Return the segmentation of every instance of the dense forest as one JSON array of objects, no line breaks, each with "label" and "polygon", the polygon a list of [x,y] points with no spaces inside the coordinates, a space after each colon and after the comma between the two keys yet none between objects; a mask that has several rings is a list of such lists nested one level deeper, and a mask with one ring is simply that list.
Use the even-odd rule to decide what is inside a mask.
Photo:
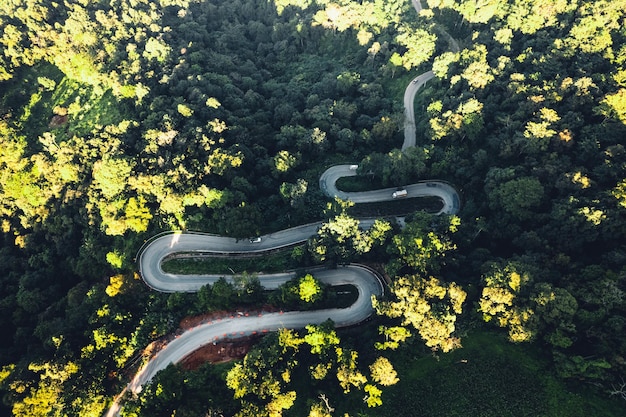
[{"label": "dense forest", "polygon": [[[1,414],[20,416],[101,416],[146,358],[180,330],[181,320],[215,311],[322,308],[350,301],[350,296],[319,285],[306,267],[361,262],[378,270],[390,281],[387,296],[373,300],[377,315],[357,328],[335,329],[333,322],[265,335],[241,361],[202,365],[192,370],[170,365],[134,399],[129,394],[122,416],[273,416],[406,415],[408,404],[416,416],[625,415],[626,389],[626,0],[426,0],[419,14],[408,0],[64,0],[10,0],[0,3],[0,316]],[[198,230],[243,239],[314,221],[325,222],[311,241],[260,260],[228,266],[246,271],[235,286],[222,281],[195,294],[163,294],[149,289],[138,274],[135,257],[145,240],[166,230]],[[359,189],[400,186],[424,179],[440,179],[454,185],[464,198],[458,215],[434,216],[413,200],[360,208],[349,202],[331,201],[317,186],[323,170],[339,163],[358,163],[360,175],[344,186]],[[436,77],[419,91],[415,101],[417,146],[401,153],[404,89],[415,76],[432,69]],[[254,273],[298,268],[302,276],[273,293],[263,291]],[[359,215],[382,216],[368,231],[359,227]],[[190,266],[210,270],[223,261],[209,259]],[[399,227],[392,214],[408,214],[405,227]],[[189,262],[173,262],[170,268],[189,268]]]}]

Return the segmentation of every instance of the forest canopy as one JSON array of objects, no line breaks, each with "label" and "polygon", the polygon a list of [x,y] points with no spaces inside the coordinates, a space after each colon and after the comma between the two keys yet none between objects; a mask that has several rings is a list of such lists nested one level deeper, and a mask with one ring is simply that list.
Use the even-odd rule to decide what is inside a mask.
[{"label": "forest canopy", "polygon": [[[169,230],[197,230],[243,239],[314,221],[324,222],[310,242],[270,258],[274,269],[361,262],[375,267],[390,283],[386,297],[373,301],[380,315],[362,326],[363,335],[334,329],[332,323],[266,337],[243,361],[222,368],[207,366],[188,374],[176,367],[168,368],[124,411],[125,415],[198,415],[220,410],[229,415],[353,415],[385,415],[402,396],[385,394],[404,385],[396,358],[436,357],[461,346],[467,334],[496,331],[512,342],[540,351],[550,374],[600,396],[626,399],[626,148],[626,0],[426,0],[420,13],[406,0],[232,0],[65,0],[11,0],[0,3],[0,325],[6,332],[0,343],[0,384],[7,413],[17,416],[101,415],[147,356],[176,331],[182,318],[237,308],[255,309],[268,303],[291,309],[322,308],[351,298],[320,285],[308,271],[273,294],[266,294],[253,275],[243,274],[237,286],[221,281],[194,294],[160,294],[142,284],[135,263],[137,252],[150,236]],[[359,164],[359,174],[349,186],[367,189],[398,187],[430,178],[452,183],[462,194],[462,210],[454,216],[415,212],[416,200],[362,208],[326,197],[318,187],[320,173],[337,163]],[[417,146],[400,152],[404,116],[402,94],[413,78],[431,69],[435,77],[419,90],[415,103]],[[356,210],[371,216],[407,214],[403,229],[394,218],[379,219],[365,231]],[[296,381],[310,381],[310,392]]]}]

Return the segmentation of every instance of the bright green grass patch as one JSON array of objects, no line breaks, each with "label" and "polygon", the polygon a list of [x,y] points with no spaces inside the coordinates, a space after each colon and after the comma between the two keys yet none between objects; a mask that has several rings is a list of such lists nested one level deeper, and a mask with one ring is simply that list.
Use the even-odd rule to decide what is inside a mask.
[{"label": "bright green grass patch", "polygon": [[[67,77],[56,67],[48,63],[41,63],[35,66],[20,68],[12,79],[0,85],[4,91],[0,101],[3,108],[9,109],[20,122],[24,133],[29,137],[36,138],[45,132],[52,131],[61,140],[71,135],[76,135],[80,136],[88,134],[97,126],[103,126],[118,123],[124,119],[123,114],[128,114],[127,106],[115,98],[110,90],[103,90],[97,87],[80,83]],[[49,126],[54,114],[67,114],[68,119],[67,123],[57,127]]]},{"label": "bright green grass patch", "polygon": [[115,98],[110,90],[103,91],[90,85],[81,84],[68,78],[63,78],[55,90],[48,107],[49,115],[51,118],[55,107],[61,107],[66,109],[69,119],[67,127],[72,132],[79,135],[88,133],[96,126],[104,126],[119,123],[124,118],[121,112],[125,106]]},{"label": "bright green grass patch", "polygon": [[553,374],[549,364],[537,347],[530,345],[513,345],[496,335],[485,333],[477,333],[464,339],[464,348],[448,354],[411,360],[407,350],[390,354],[390,359],[396,366],[401,382],[383,391],[383,406],[368,411],[366,415],[374,417],[396,415],[420,417],[451,417],[455,416],[472,417],[557,417],[626,416],[626,406],[609,398],[603,393],[595,392],[593,387],[585,385],[574,391],[569,390],[564,381],[557,379]]}]

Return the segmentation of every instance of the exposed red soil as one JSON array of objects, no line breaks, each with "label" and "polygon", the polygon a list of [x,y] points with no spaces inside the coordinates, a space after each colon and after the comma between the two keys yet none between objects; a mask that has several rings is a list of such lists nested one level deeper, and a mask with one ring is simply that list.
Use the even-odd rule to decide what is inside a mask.
[{"label": "exposed red soil", "polygon": [[[207,362],[214,363],[222,363],[243,358],[261,336],[255,335],[232,339],[227,339],[217,342],[208,344],[195,351],[183,359],[181,363],[184,369],[191,370],[196,369],[203,364]],[[192,328],[210,321],[225,317],[234,317],[237,315],[247,316],[256,315],[263,313],[280,311],[276,308],[270,305],[266,305],[258,310],[238,310],[234,312],[222,311],[216,311],[197,316],[190,317],[186,317],[179,323],[179,330],[175,333],[179,334]]]},{"label": "exposed red soil", "polygon": [[202,347],[186,357],[181,362],[182,367],[186,370],[192,370],[196,369],[206,362],[215,363],[222,363],[243,358],[257,341],[263,336],[255,336],[229,340],[225,340],[214,344],[211,343]]},{"label": "exposed red soil", "polygon": [[68,116],[66,115],[57,115],[55,114],[51,119],[49,123],[49,128],[54,128],[62,126],[68,122]]},{"label": "exposed red soil", "polygon": [[270,305],[264,305],[259,309],[251,310],[241,309],[234,311],[219,311],[209,312],[201,315],[183,318],[179,324],[179,329],[177,333],[184,331],[213,320],[226,317],[234,316],[238,314],[247,316],[256,315],[262,313],[279,311],[280,310]]}]

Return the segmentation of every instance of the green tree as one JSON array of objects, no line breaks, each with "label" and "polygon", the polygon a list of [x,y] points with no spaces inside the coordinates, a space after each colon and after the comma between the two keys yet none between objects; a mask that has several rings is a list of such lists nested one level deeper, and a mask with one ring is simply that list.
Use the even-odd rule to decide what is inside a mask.
[{"label": "green tree", "polygon": [[296,206],[302,204],[304,195],[306,194],[308,188],[308,184],[306,180],[298,178],[295,184],[291,183],[283,182],[280,187],[280,193],[283,198],[289,201],[291,206]]},{"label": "green tree", "polygon": [[626,124],[626,88],[620,88],[618,91],[612,94],[607,94],[600,104],[600,105],[597,109],[598,112],[606,117],[616,119],[625,124]]},{"label": "green tree", "polygon": [[579,355],[567,355],[557,352],[555,355],[555,360],[558,374],[564,378],[583,378],[593,380],[601,380],[606,378],[607,370],[611,368],[611,364],[607,360],[603,358],[583,357]]},{"label": "green tree", "polygon": [[400,343],[406,340],[411,337],[411,333],[406,327],[398,326],[393,326],[389,327],[383,326],[379,326],[378,330],[380,334],[385,337],[385,342],[375,342],[375,348],[379,350],[391,349],[393,350],[397,349],[400,345]]},{"label": "green tree", "polygon": [[534,286],[531,299],[534,304],[534,309],[543,328],[542,331],[545,335],[545,339],[554,346],[562,348],[568,348],[573,344],[576,331],[574,321],[574,317],[578,309],[578,302],[570,292],[562,288],[556,288],[547,283],[539,283]]},{"label": "green tree", "polygon": [[296,166],[298,162],[298,158],[285,150],[281,150],[275,155],[274,160],[274,166],[275,170],[279,173],[284,173],[288,171]]},{"label": "green tree", "polygon": [[382,405],[382,401],[381,396],[382,392],[379,388],[374,385],[370,384],[365,384],[364,390],[367,395],[365,398],[366,404],[367,402],[368,407],[374,407]]},{"label": "green tree", "polygon": [[327,402],[325,403],[317,402],[311,406],[308,416],[309,417],[332,417],[332,416],[331,412],[335,410],[333,409],[335,408],[329,407]]},{"label": "green tree", "polygon": [[400,61],[402,66],[408,71],[414,68],[429,60],[435,51],[437,36],[421,28],[412,28],[408,26],[400,26],[399,33],[396,37],[396,41],[401,45],[405,47],[406,51],[402,54],[400,60],[392,55],[390,62],[395,66]]},{"label": "green tree", "polygon": [[522,177],[510,180],[501,184],[489,193],[489,197],[490,205],[495,209],[500,208],[510,215],[517,219],[523,220],[532,216],[536,208],[541,204],[544,197],[544,188],[538,179],[533,177]]},{"label": "green tree", "polygon": [[300,345],[306,342],[304,339],[298,336],[298,334],[294,330],[282,328],[278,333],[278,344],[282,347],[284,352],[290,348],[296,351],[298,351]]},{"label": "green tree", "polygon": [[148,60],[154,59],[161,64],[162,64],[167,60],[170,53],[171,53],[171,48],[164,41],[151,37],[146,41],[145,48],[143,55]]},{"label": "green tree", "polygon": [[484,88],[494,80],[493,70],[490,66],[487,60],[487,50],[485,45],[481,44],[476,44],[472,50],[464,50],[461,54],[460,62],[464,69],[460,76],[466,80],[471,90],[480,89]]},{"label": "green tree", "polygon": [[304,340],[310,347],[311,354],[325,354],[331,347],[339,344],[340,340],[333,328],[333,323],[329,321],[320,325],[306,325],[307,334],[304,336]]},{"label": "green tree", "polygon": [[425,213],[415,213],[410,221],[408,221],[400,233],[396,235],[392,238],[394,246],[391,250],[393,254],[397,254],[400,262],[422,273],[426,273],[429,271],[437,272],[440,268],[444,256],[450,251],[456,248],[455,244],[451,241],[449,234],[456,232],[460,219],[455,216],[443,216],[436,220],[438,223],[436,231],[431,230],[431,226],[433,222],[432,215]]},{"label": "green tree", "polygon": [[195,111],[186,104],[182,103],[181,103],[177,105],[177,109],[178,113],[182,115],[184,117],[188,118],[192,116],[194,112]]},{"label": "green tree", "polygon": [[332,262],[347,262],[355,253],[355,245],[359,240],[363,238],[363,233],[359,228],[360,221],[352,217],[345,212],[345,208],[342,208],[342,212],[323,224],[319,229],[317,233],[317,237],[313,240],[312,250],[313,256],[322,261],[328,260]]},{"label": "green tree", "polygon": [[280,305],[284,305],[288,308],[299,309],[308,309],[313,308],[315,304],[325,298],[326,292],[326,286],[309,273],[301,277],[295,278],[281,285],[269,299]]},{"label": "green tree", "polygon": [[458,6],[458,10],[467,21],[471,23],[486,23],[497,13],[501,13],[506,2],[499,0],[490,0],[486,1],[472,0],[464,1]]},{"label": "green tree", "polygon": [[296,398],[296,392],[286,388],[291,379],[291,373],[297,362],[292,358],[295,351],[291,349],[280,351],[277,336],[273,335],[262,344],[263,349],[255,349],[249,352],[242,362],[238,363],[227,372],[226,379],[227,386],[234,391],[234,399],[241,399],[243,415],[247,415],[249,402],[246,398],[257,398],[263,404],[263,408],[268,415],[274,417],[282,415],[283,410],[291,408]]},{"label": "green tree", "polygon": [[12,408],[13,415],[17,417],[46,417],[54,410],[62,407],[62,396],[64,385],[72,375],[76,374],[79,370],[78,366],[72,362],[64,364],[47,363],[41,364],[31,363],[28,367],[29,370],[36,373],[39,377],[39,381],[32,385],[24,381],[16,381],[11,384],[11,390],[18,394],[26,393],[26,396],[14,402]]},{"label": "green tree", "polygon": [[359,371],[357,362],[358,354],[356,351],[339,348],[337,351],[337,360],[338,364],[336,376],[342,389],[343,389],[344,393],[349,393],[353,387],[358,389],[367,383],[367,378]]},{"label": "green tree", "polygon": [[107,158],[96,162],[93,166],[93,186],[100,191],[105,199],[110,200],[116,197],[125,189],[132,170],[132,162],[126,158]]},{"label": "green tree", "polygon": [[394,78],[397,68],[402,66],[403,62],[402,56],[397,52],[394,52],[391,56],[389,60],[390,65],[391,63],[392,78]]}]

